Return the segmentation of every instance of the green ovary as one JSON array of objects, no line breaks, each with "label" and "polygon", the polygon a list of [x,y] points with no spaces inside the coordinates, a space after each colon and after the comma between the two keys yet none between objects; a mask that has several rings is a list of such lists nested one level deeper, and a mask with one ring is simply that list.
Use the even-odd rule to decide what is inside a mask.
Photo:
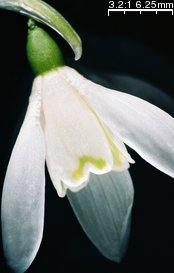
[{"label": "green ovary", "polygon": [[84,168],[85,164],[88,164],[89,163],[95,166],[97,169],[102,170],[106,165],[106,161],[101,158],[99,158],[97,159],[91,156],[81,156],[79,160],[79,164],[78,168],[74,170],[72,174],[72,178],[75,180],[78,180],[82,178],[84,174]]}]

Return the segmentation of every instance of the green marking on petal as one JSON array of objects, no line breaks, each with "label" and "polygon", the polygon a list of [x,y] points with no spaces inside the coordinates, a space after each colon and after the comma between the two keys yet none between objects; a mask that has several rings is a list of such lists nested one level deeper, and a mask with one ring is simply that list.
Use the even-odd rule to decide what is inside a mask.
[{"label": "green marking on petal", "polygon": [[100,120],[96,114],[95,114],[97,119],[101,126],[106,138],[107,138],[107,140],[111,148],[112,153],[114,162],[114,166],[118,167],[122,167],[123,164],[120,158],[121,151],[120,151],[114,143],[110,136],[101,120]]},{"label": "green marking on petal", "polygon": [[78,180],[82,178],[84,174],[84,169],[85,165],[89,163],[95,166],[97,169],[102,170],[106,165],[106,161],[101,158],[99,158],[97,159],[92,156],[81,156],[79,160],[79,164],[78,168],[74,170],[72,174],[72,178],[75,180]]}]

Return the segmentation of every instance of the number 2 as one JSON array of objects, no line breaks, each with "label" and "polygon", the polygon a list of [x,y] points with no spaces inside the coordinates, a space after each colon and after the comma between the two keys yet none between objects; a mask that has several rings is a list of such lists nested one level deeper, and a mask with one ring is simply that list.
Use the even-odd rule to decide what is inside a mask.
[{"label": "number 2", "polygon": [[123,1],[118,1],[118,8],[123,8]]}]

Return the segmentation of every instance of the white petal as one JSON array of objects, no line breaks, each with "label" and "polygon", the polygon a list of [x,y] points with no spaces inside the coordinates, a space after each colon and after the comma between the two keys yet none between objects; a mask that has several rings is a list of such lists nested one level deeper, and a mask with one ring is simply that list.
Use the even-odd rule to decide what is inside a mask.
[{"label": "white petal", "polygon": [[174,177],[174,119],[159,108],[145,101],[134,96],[102,87],[87,80],[74,70],[66,67],[64,73],[72,85],[79,90],[81,95],[86,97],[99,116],[103,121],[107,125],[114,135],[118,136],[122,141],[138,152],[141,157],[157,168],[170,176]]},{"label": "white petal", "polygon": [[60,69],[47,74],[42,77],[43,95],[43,109],[45,117],[45,125],[44,123],[46,142],[46,158],[49,172],[53,182],[60,196],[65,195],[65,188],[81,188],[82,184],[86,184],[89,176],[89,172],[100,174],[110,171],[113,166],[113,157],[109,143],[102,128],[94,114],[89,108],[86,103],[79,95],[77,91],[59,74]]},{"label": "white petal", "polygon": [[[4,252],[8,265],[13,272],[18,273],[23,273],[31,264],[39,248],[41,241],[43,232],[44,210],[44,200],[45,184],[44,171],[45,153],[43,132],[40,126],[39,118],[40,112],[40,99],[38,94],[32,94],[29,107],[24,121],[12,152],[7,171],[4,184],[2,198],[2,212],[1,216],[2,226],[2,235]],[[36,82],[33,88],[33,92],[37,92],[39,87],[38,82]]]},{"label": "white petal", "polygon": [[102,175],[91,175],[89,184],[79,192],[75,193],[68,191],[67,195],[71,205],[79,221],[87,235],[94,244],[103,255],[112,260],[118,262],[120,261],[125,253],[127,246],[129,237],[130,227],[131,211],[133,200],[133,190],[132,181],[128,171],[121,172],[112,172]]}]

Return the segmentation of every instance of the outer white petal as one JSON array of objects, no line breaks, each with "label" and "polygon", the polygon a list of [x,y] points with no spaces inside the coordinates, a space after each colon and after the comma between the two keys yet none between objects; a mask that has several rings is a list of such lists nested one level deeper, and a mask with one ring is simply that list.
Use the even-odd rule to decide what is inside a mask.
[{"label": "outer white petal", "polygon": [[128,171],[123,171],[121,172],[112,172],[102,175],[91,175],[89,184],[79,192],[75,193],[68,191],[67,195],[71,205],[82,227],[88,236],[101,253],[108,258],[114,261],[119,262],[122,258],[126,250],[128,242],[130,229],[131,211],[133,200],[133,190],[132,181]]},{"label": "outer white petal", "polygon": [[41,128],[39,119],[40,115],[40,97],[38,93],[39,86],[39,82],[35,81],[33,89],[33,93],[29,107],[24,121],[12,152],[7,171],[4,184],[2,198],[2,212],[1,216],[2,226],[2,234],[4,253],[8,264],[11,270],[16,273],[23,273],[30,265],[35,257],[41,242],[43,232],[44,210],[44,198],[45,186],[44,171],[45,153],[43,133]]},{"label": "outer white petal", "polygon": [[[46,158],[49,172],[53,182],[60,196],[64,196],[66,187],[74,190],[81,188],[83,184],[86,185],[90,172],[101,174],[110,171],[113,167],[113,157],[110,146],[103,129],[93,112],[89,108],[86,102],[80,97],[78,93],[66,80],[59,72],[62,69],[58,69],[42,76],[43,94],[43,108],[45,120],[44,125],[46,144]],[[127,163],[125,167],[129,167]]]},{"label": "outer white petal", "polygon": [[138,152],[140,156],[157,168],[170,176],[174,177],[174,119],[159,108],[143,100],[131,95],[105,88],[86,79],[74,70],[66,67],[63,72],[73,86],[78,89],[81,95],[86,97],[99,116],[112,132],[115,135],[119,136],[125,143]]}]

